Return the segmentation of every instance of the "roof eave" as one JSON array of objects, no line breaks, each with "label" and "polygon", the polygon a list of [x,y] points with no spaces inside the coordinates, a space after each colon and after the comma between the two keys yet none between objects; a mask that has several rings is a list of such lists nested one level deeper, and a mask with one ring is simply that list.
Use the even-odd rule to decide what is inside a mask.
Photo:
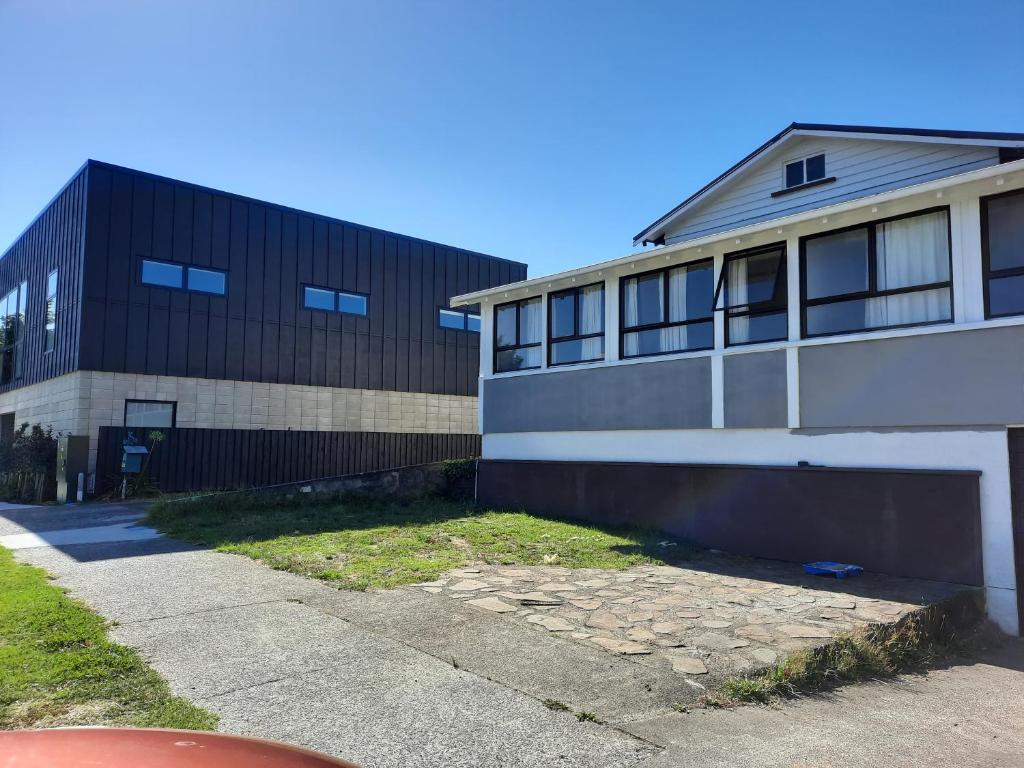
[{"label": "roof eave", "polygon": [[903,140],[936,140],[947,139],[955,143],[999,147],[1024,147],[1024,133],[921,129],[875,126],[838,125],[794,122],[661,217],[639,233],[633,237],[633,246],[646,245],[666,234],[665,229],[682,214],[755,159],[790,135],[839,136],[873,138],[892,141]]},{"label": "roof eave", "polygon": [[1022,159],[900,188],[764,221],[639,253],[635,253],[591,265],[453,297],[450,301],[452,307],[479,303],[503,294],[543,287],[545,283],[556,283],[574,278],[588,277],[607,270],[614,270],[638,262],[644,262],[663,256],[667,258],[675,253],[732,239],[746,237],[767,230],[791,226],[823,216],[829,216],[864,207],[886,203],[959,185],[1024,171],[1024,159]]}]

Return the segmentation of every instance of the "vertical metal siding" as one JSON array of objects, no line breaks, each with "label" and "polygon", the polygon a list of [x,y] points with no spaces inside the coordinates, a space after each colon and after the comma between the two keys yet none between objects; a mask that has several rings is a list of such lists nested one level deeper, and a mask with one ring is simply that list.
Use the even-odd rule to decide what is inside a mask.
[{"label": "vertical metal siding", "polygon": [[[480,435],[464,434],[283,431],[267,430],[177,429],[162,430],[167,437],[154,450],[149,469],[150,478],[163,492],[239,489],[374,471],[452,459],[479,457],[481,442]],[[129,429],[122,427],[100,427],[96,474],[96,493],[103,493],[118,485],[123,441]]]},{"label": "vertical metal siding", "polygon": [[[90,234],[87,245],[85,321],[93,340],[82,347],[82,369],[396,391],[476,395],[479,335],[437,328],[437,307],[446,305],[450,296],[526,278],[524,265],[384,232],[94,162],[89,168]],[[143,256],[185,264],[207,265],[229,270],[227,297],[211,297],[140,285],[138,265]],[[368,318],[304,310],[300,294],[304,282],[370,294]]]},{"label": "vertical metal siding", "polygon": [[[86,229],[87,169],[83,168],[0,258],[0,296],[4,296],[23,281],[28,282],[21,376],[0,388],[0,393],[68,373],[76,368],[79,352],[80,322],[82,314],[82,268]],[[47,278],[53,269],[58,269],[58,284],[55,346],[52,352],[44,352],[45,307]],[[86,337],[92,330],[86,329]]]}]

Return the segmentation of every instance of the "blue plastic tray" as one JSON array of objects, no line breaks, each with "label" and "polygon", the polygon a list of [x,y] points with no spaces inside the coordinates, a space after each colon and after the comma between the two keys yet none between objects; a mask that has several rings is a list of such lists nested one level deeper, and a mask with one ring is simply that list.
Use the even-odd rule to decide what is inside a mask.
[{"label": "blue plastic tray", "polygon": [[860,566],[829,561],[821,561],[807,564],[803,566],[806,573],[816,575],[831,575],[841,579],[860,574],[864,569]]}]

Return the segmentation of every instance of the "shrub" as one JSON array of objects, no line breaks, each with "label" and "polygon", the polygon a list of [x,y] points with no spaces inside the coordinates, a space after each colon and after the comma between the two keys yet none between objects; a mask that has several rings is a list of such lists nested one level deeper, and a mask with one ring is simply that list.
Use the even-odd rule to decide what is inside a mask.
[{"label": "shrub", "polygon": [[14,433],[9,443],[0,445],[0,498],[10,501],[41,502],[54,496],[56,477],[57,439],[51,427],[44,428],[38,424],[31,426],[24,422]]}]

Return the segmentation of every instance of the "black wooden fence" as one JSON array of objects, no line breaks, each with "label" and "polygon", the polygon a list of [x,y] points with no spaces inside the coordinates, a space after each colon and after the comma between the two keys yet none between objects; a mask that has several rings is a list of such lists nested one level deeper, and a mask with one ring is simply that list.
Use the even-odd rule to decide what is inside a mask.
[{"label": "black wooden fence", "polygon": [[[475,434],[451,434],[206,429],[173,428],[160,430],[166,437],[156,444],[147,470],[150,481],[163,492],[237,489],[339,476],[453,459],[477,457],[480,453],[481,437]],[[123,441],[130,430],[141,442],[145,437],[143,430],[120,427],[100,427],[96,469],[96,493],[112,490],[119,483]]]}]

